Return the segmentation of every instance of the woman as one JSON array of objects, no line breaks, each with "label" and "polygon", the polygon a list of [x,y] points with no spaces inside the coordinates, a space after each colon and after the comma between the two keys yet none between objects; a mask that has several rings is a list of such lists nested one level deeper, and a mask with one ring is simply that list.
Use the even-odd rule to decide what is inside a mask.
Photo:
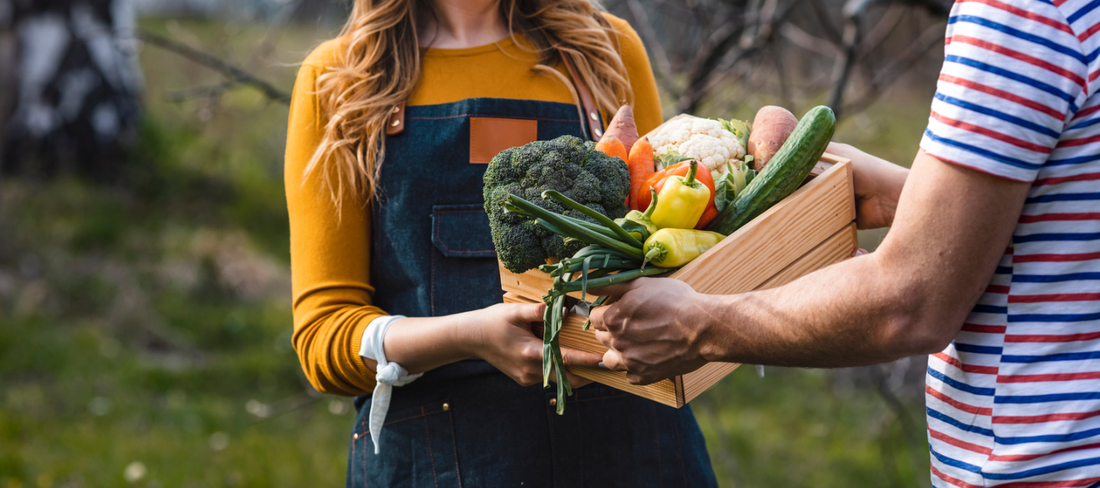
[{"label": "woman", "polygon": [[[623,102],[635,104],[639,129],[645,133],[661,122],[655,82],[640,39],[625,22],[595,9],[587,0],[357,0],[343,34],[312,52],[299,72],[290,116],[286,166],[286,188],[290,219],[295,331],[293,341],[308,379],[321,392],[359,396],[349,460],[348,486],[707,486],[715,483],[701,435],[689,408],[675,410],[595,383],[576,390],[563,416],[555,415],[554,391],[541,388],[541,341],[530,329],[542,316],[542,305],[501,304],[499,274],[482,201],[481,181],[487,159],[504,147],[570,134],[583,137],[599,134],[604,119]],[[390,364],[424,376],[393,389],[383,429],[371,429],[368,415],[377,365],[393,374],[384,383],[417,378],[399,374]],[[593,354],[566,350],[566,364],[598,367],[600,358]],[[375,415],[384,410],[387,386],[375,391]],[[586,127],[578,105],[596,122]],[[574,387],[586,383],[570,375]]]}]

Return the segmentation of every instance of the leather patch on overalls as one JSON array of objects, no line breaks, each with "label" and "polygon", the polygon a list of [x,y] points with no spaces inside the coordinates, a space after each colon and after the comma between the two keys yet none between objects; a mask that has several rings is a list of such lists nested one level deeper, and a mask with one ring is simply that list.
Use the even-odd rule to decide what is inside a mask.
[{"label": "leather patch on overalls", "polygon": [[470,117],[470,153],[469,158],[471,164],[487,164],[502,150],[523,145],[538,140],[538,124],[536,120],[498,118]]}]

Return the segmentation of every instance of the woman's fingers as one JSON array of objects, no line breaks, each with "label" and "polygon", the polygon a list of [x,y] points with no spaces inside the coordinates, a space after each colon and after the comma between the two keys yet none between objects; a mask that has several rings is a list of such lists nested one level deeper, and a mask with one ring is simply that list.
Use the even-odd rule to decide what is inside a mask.
[{"label": "woman's fingers", "polygon": [[561,348],[563,363],[568,366],[580,366],[594,368],[598,368],[603,358],[598,354],[567,348]]},{"label": "woman's fingers", "polygon": [[566,377],[570,384],[571,388],[576,389],[588,385],[593,381],[576,375],[571,373],[567,369],[566,373]]},{"label": "woman's fingers", "polygon": [[517,321],[525,323],[542,322],[543,320],[546,305],[541,303],[535,303],[533,304],[517,304],[514,317]]}]

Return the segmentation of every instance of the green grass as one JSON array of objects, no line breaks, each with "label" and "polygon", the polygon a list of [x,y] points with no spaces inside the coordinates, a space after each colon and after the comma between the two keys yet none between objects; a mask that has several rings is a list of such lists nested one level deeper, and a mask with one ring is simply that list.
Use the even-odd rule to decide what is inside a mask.
[{"label": "green grass", "polygon": [[[166,101],[177,90],[220,82],[218,75],[149,46],[142,51],[147,117],[124,185],[97,186],[69,178],[43,183],[7,180],[0,187],[0,300],[0,487],[101,486],[188,487],[277,487],[340,486],[344,479],[351,410],[350,400],[310,395],[289,342],[291,330],[287,224],[282,185],[282,156],[287,108],[245,88],[208,100]],[[907,399],[908,425],[872,389],[839,387],[835,376],[822,371],[770,368],[762,380],[745,366],[694,403],[723,486],[754,487],[927,486],[927,458],[920,401]],[[145,19],[143,27],[203,46],[290,91],[298,61],[328,33],[294,27],[282,30],[266,50],[259,48],[268,28]],[[905,162],[913,155],[927,116],[927,103],[915,96],[913,104],[897,101],[843,121],[837,136],[894,161]]]}]

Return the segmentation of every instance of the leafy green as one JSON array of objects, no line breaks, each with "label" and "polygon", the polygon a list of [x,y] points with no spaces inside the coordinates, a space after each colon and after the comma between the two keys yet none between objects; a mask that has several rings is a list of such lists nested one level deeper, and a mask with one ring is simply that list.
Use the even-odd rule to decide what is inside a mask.
[{"label": "leafy green", "polygon": [[727,172],[715,182],[715,203],[716,209],[720,212],[735,201],[747,184],[747,170],[747,166],[736,167],[731,163],[727,162]]},{"label": "leafy green", "polygon": [[733,203],[736,199],[736,187],[732,184],[727,177],[724,177],[715,183],[715,199],[714,201],[716,209],[720,212],[724,210],[729,205]]},{"label": "leafy green", "polygon": [[664,169],[675,164],[693,159],[693,158],[682,155],[674,151],[670,151],[666,153],[657,155],[656,160],[660,169]]},{"label": "leafy green", "polygon": [[751,122],[733,119],[728,120],[722,119],[716,119],[721,123],[724,129],[734,134],[737,138],[742,147],[746,147],[751,130]]}]

